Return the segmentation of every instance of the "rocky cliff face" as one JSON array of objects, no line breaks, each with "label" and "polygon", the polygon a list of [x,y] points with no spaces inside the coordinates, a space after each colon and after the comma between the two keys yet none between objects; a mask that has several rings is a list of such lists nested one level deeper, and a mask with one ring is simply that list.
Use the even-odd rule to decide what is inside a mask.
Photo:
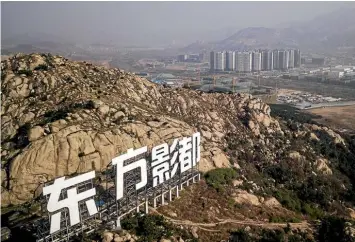
[{"label": "rocky cliff face", "polygon": [[228,145],[225,137],[229,133],[237,134],[242,139],[246,137],[263,138],[268,135],[284,135],[277,120],[270,117],[270,107],[259,100],[247,95],[210,94],[184,89],[173,89],[160,87],[144,79],[118,69],[108,69],[83,62],[72,62],[62,57],[43,54],[21,55],[19,54],[1,62],[2,78],[2,100],[1,113],[2,135],[1,139],[2,149],[2,206],[23,203],[41,194],[40,184],[56,177],[95,169],[99,171],[104,170],[113,157],[123,153],[130,147],[153,146],[165,142],[170,142],[175,138],[191,135],[194,131],[200,131],[202,136],[202,157],[200,165],[201,171],[207,171],[215,167],[238,166],[236,160],[232,160],[224,151]]}]

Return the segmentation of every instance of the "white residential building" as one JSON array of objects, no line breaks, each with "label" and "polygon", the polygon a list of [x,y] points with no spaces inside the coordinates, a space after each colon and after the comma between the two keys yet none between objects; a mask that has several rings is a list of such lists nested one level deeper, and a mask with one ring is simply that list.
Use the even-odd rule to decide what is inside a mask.
[{"label": "white residential building", "polygon": [[238,52],[236,55],[236,71],[241,72],[251,72],[252,70],[252,53],[250,52]]},{"label": "white residential building", "polygon": [[263,55],[259,52],[253,52],[252,55],[252,71],[254,72],[261,71],[261,62],[262,60],[261,55]]},{"label": "white residential building", "polygon": [[216,53],[215,62],[215,69],[219,71],[224,71],[225,69],[225,53],[223,52],[218,52]]},{"label": "white residential building", "polygon": [[295,67],[295,51],[293,50],[288,50],[289,55],[288,64],[288,68],[292,69],[293,68]]},{"label": "white residential building", "polygon": [[235,66],[235,70],[238,72],[244,72],[244,53],[242,52],[239,52],[235,53],[235,59],[236,57]]},{"label": "white residential building", "polygon": [[235,52],[233,51],[227,51],[226,54],[226,70],[232,71],[235,70]]},{"label": "white residential building", "polygon": [[252,70],[252,53],[250,52],[244,52],[244,72],[251,72]]}]

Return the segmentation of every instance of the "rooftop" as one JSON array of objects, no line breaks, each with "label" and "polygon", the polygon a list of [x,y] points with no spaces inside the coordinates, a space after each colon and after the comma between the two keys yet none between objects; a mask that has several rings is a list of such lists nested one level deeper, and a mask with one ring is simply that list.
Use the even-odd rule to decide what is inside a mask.
[{"label": "rooftop", "polygon": [[177,78],[175,76],[169,73],[161,73],[157,75],[156,79],[172,79]]}]

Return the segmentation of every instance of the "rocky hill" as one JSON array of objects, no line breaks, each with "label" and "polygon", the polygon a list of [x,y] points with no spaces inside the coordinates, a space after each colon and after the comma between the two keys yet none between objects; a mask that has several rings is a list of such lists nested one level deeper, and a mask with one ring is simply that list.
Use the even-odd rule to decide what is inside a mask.
[{"label": "rocky hill", "polygon": [[[288,211],[316,218],[327,212],[354,219],[355,192],[355,138],[344,136],[324,126],[314,123],[311,117],[286,107],[271,108],[260,100],[245,94],[204,93],[186,89],[172,89],[162,87],[119,69],[108,69],[83,62],[74,62],[59,56],[47,54],[37,54],[25,55],[19,54],[1,62],[2,95],[1,100],[2,149],[1,192],[1,206],[18,205],[32,200],[41,194],[41,183],[63,175],[85,172],[94,169],[103,172],[112,158],[132,147],[137,148],[147,145],[151,147],[199,131],[202,136],[202,157],[199,167],[206,175],[207,186],[201,184],[199,206],[186,205],[184,198],[172,208],[185,214],[184,219],[203,219],[193,214],[205,214],[205,202],[218,201],[210,203],[213,211],[224,203],[228,206],[230,197],[234,203],[255,206],[281,206]],[[219,214],[215,212],[207,219],[210,223]],[[222,216],[235,216],[236,212],[232,210]],[[283,210],[279,215],[294,216]]]},{"label": "rocky hill", "polygon": [[268,133],[282,133],[277,121],[270,117],[270,108],[259,100],[242,95],[205,94],[184,89],[176,90],[160,87],[134,75],[117,69],[109,70],[86,63],[72,62],[61,57],[35,54],[31,55],[19,55],[2,62],[2,131],[3,184],[2,205],[17,204],[32,198],[40,182],[63,175],[95,169],[101,170],[105,168],[113,157],[124,152],[130,147],[153,146],[165,141],[170,142],[173,138],[189,135],[196,129],[202,132],[203,158],[200,165],[201,171],[207,171],[215,167],[228,167],[231,163],[223,150],[227,145],[224,138],[227,132],[236,132],[241,136],[250,134],[249,126],[257,136],[263,128]]}]

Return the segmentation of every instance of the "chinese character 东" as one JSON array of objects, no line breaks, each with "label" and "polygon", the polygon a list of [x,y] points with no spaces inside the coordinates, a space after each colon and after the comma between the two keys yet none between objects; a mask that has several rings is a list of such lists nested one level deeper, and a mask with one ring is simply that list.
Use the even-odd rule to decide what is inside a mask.
[{"label": "chinese character \u4e1c", "polygon": [[[77,191],[77,187],[71,188],[67,190],[67,198],[60,200],[59,201],[62,189],[67,188],[91,179],[95,177],[95,170],[87,173],[71,178],[65,180],[65,177],[57,178],[52,185],[47,186],[43,188],[43,195],[50,195],[47,206],[47,210],[50,212],[55,212],[63,208],[68,208],[70,220],[70,225],[72,226],[80,222],[79,207],[79,201],[81,201],[96,195],[96,191],[95,188],[79,193]],[[60,230],[61,212],[56,213],[51,215],[50,235],[51,234],[59,230]],[[98,212],[95,203],[93,199],[90,199],[85,202],[90,216],[94,215]]]},{"label": "chinese character \u4e1c", "polygon": [[147,166],[146,161],[144,158],[124,166],[124,162],[136,156],[141,155],[147,152],[147,147],[143,147],[136,150],[133,150],[132,148],[128,150],[126,154],[117,157],[113,159],[112,160],[112,165],[116,165],[116,199],[118,200],[123,197],[124,189],[124,174],[127,172],[137,168],[140,168],[141,180],[140,182],[136,184],[136,190],[137,190],[146,186],[147,182]]},{"label": "chinese character \u4e1c", "polygon": [[152,163],[153,187],[154,187],[174,177],[178,169],[180,163],[180,174],[190,169],[195,166],[200,159],[200,133],[196,133],[191,137],[185,137],[179,141],[176,139],[174,140],[172,145],[169,147],[167,143],[162,144],[153,148],[152,151]]}]

